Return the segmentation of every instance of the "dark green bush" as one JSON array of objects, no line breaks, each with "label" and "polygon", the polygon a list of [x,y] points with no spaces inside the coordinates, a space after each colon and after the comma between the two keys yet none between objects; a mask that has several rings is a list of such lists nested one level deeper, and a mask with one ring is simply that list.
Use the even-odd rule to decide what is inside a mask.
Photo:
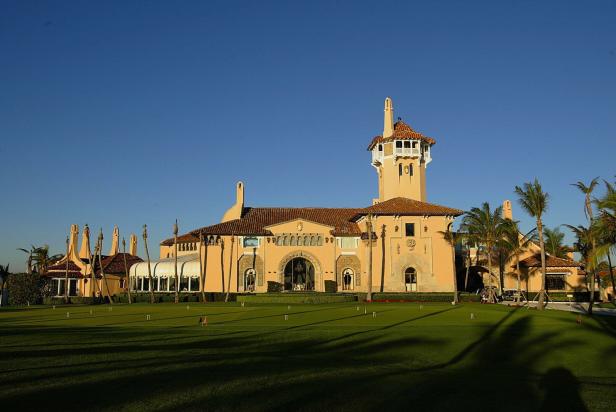
[{"label": "dark green bush", "polygon": [[[373,293],[372,298],[375,301],[405,301],[428,302],[453,302],[453,292],[407,292],[397,293],[393,292],[391,293]],[[460,293],[459,296],[461,302],[476,302],[480,301],[480,297],[478,295],[466,293]]]},{"label": "dark green bush", "polygon": [[290,303],[294,303],[298,304],[303,303],[318,304],[337,303],[357,301],[357,297],[353,294],[331,293],[317,292],[307,293],[286,292],[288,293],[271,293],[251,295],[239,295],[236,300],[240,302],[261,303],[281,303],[285,304]]},{"label": "dark green bush", "polygon": [[268,293],[275,292],[282,292],[283,288],[283,286],[281,283],[272,281],[268,281],[267,284],[267,291]]},{"label": "dark green bush", "polygon": [[[553,292],[547,291],[549,297],[548,301],[559,302],[590,302],[590,291],[582,291],[560,292]],[[526,295],[527,299],[530,300],[535,299],[539,292],[527,292]],[[599,292],[595,292],[595,301],[599,301],[600,297]],[[574,295],[570,298],[566,295]]]},{"label": "dark green bush", "polygon": [[335,281],[329,280],[325,280],[324,283],[325,292],[328,293],[333,293],[337,292],[337,282]]},{"label": "dark green bush", "polygon": [[[175,299],[174,293],[170,292],[154,292],[154,297],[155,303],[173,303]],[[201,302],[201,293],[197,292],[185,293],[181,292],[179,296],[179,302],[184,303],[197,302]],[[150,294],[146,292],[140,292],[138,293],[131,293],[131,298],[133,303],[150,303]],[[216,292],[205,292],[206,302],[223,302],[225,299],[226,293]],[[124,303],[128,303],[128,298],[126,293],[123,293],[116,296],[114,296],[115,302]],[[236,301],[237,293],[231,293],[229,296],[229,301]]]},{"label": "dark green bush", "polygon": [[41,277],[35,273],[30,274],[24,273],[20,273],[18,274],[11,274],[8,278],[7,283],[9,304],[17,306],[30,304],[31,305],[42,303],[44,288],[46,284],[46,279]]}]

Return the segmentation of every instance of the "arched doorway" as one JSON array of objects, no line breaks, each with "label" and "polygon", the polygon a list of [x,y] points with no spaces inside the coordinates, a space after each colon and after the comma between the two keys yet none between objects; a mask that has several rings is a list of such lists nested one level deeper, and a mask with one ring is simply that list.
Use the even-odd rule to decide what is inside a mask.
[{"label": "arched doorway", "polygon": [[343,270],[342,279],[342,289],[346,291],[347,290],[352,290],[353,288],[354,273],[352,269],[348,268],[347,268]]},{"label": "arched doorway", "polygon": [[245,271],[244,278],[244,291],[249,292],[254,292],[255,290],[256,278],[256,271],[254,268],[250,268]]},{"label": "arched doorway", "polygon": [[284,291],[311,291],[315,290],[315,269],[311,262],[305,258],[301,257],[295,257],[288,261],[284,269]]},{"label": "arched doorway", "polygon": [[407,292],[413,292],[417,291],[417,273],[415,269],[411,267],[410,267],[405,270],[405,287]]}]

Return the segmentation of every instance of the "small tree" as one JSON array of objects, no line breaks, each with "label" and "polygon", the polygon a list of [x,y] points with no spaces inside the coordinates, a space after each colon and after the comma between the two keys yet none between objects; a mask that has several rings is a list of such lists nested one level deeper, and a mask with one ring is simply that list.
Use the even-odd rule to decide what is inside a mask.
[{"label": "small tree", "polygon": [[536,226],[539,237],[542,273],[541,282],[541,287],[538,299],[538,309],[543,310],[545,306],[545,300],[546,294],[545,290],[546,276],[546,262],[545,251],[544,234],[542,217],[547,209],[549,201],[549,194],[543,191],[543,190],[537,178],[532,182],[525,182],[522,187],[518,186],[515,187],[515,192],[518,196],[518,200],[521,207],[532,217],[536,218]]},{"label": "small tree", "polygon": [[36,304],[41,302],[42,296],[41,292],[42,280],[38,273],[33,273],[29,274],[25,273],[13,274],[8,279],[8,289],[10,290],[9,301],[9,305],[19,305]]},{"label": "small tree", "polygon": [[9,264],[8,264],[4,266],[0,265],[0,306],[4,306],[8,304],[8,302],[5,302],[6,297],[5,299],[7,289],[6,288],[9,276],[10,276],[9,268]]}]

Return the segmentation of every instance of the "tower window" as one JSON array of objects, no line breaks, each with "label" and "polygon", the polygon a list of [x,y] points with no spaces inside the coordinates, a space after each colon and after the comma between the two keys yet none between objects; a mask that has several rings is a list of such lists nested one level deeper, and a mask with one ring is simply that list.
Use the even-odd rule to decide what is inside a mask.
[{"label": "tower window", "polygon": [[410,144],[412,142],[408,141],[404,141],[404,148],[409,148],[411,147]]},{"label": "tower window", "polygon": [[405,235],[408,237],[414,237],[415,235],[415,228],[414,223],[406,223],[405,226]]},{"label": "tower window", "polygon": [[412,148],[417,148],[417,143],[418,142],[414,141],[412,143]]},{"label": "tower window", "polygon": [[397,166],[399,166],[399,175],[400,177],[403,173],[403,167],[401,163]]},{"label": "tower window", "polygon": [[402,148],[402,141],[396,141],[395,143],[395,147],[398,148]]},{"label": "tower window", "polygon": [[411,164],[413,163],[409,164],[409,175],[412,176],[413,176],[413,164]]},{"label": "tower window", "polygon": [[380,144],[378,146],[378,151],[381,152],[383,151],[383,146],[384,145]]}]

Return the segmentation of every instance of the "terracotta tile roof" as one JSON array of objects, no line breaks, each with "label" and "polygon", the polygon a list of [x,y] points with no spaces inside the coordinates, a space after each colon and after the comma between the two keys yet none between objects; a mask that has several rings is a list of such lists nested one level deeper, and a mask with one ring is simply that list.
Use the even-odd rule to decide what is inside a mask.
[{"label": "terracotta tile roof", "polygon": [[[131,255],[127,253],[117,253],[117,254],[105,257],[101,259],[103,268],[105,274],[125,276],[124,255],[126,255],[126,264],[129,269],[132,265],[143,261],[140,257]],[[95,272],[97,276],[100,275],[100,266],[97,259],[97,263],[95,265]]]},{"label": "terracotta tile roof", "polygon": [[[244,235],[267,236],[273,235],[266,227],[300,218],[325,225],[335,227],[329,232],[335,236],[360,236],[362,232],[356,222],[358,218],[369,213],[377,215],[408,215],[417,216],[430,215],[434,216],[461,215],[464,211],[405,198],[396,198],[365,208],[244,208],[242,219],[237,219],[200,228],[178,237],[178,242],[199,242],[199,231],[207,235]],[[170,238],[163,241],[161,245],[169,246],[173,245],[174,239]]]},{"label": "terracotta tile roof", "polygon": [[389,215],[409,215],[422,216],[426,215],[431,216],[458,216],[465,213],[461,210],[447,207],[402,197],[397,197],[376,204],[362,210],[362,214]]},{"label": "terracotta tile roof", "polygon": [[[546,254],[546,267],[579,267],[583,266],[580,263],[573,260],[556,257]],[[520,261],[520,265],[526,267],[541,267],[541,259],[540,252],[536,254],[531,256]]]},{"label": "terracotta tile roof", "polygon": [[377,136],[373,138],[369,146],[368,145],[368,150],[372,150],[376,144],[390,142],[396,140],[420,140],[429,144],[433,145],[437,142],[432,138],[424,135],[418,132],[413,129],[407,124],[402,121],[403,120],[399,120],[394,123],[394,131],[392,136],[384,138],[383,136]]},{"label": "terracotta tile roof", "polygon": [[[66,270],[66,263],[62,262],[49,266],[46,273],[45,272],[42,276],[52,277],[65,276]],[[68,273],[69,277],[84,277],[80,269],[74,262],[70,261],[68,267]]]}]

